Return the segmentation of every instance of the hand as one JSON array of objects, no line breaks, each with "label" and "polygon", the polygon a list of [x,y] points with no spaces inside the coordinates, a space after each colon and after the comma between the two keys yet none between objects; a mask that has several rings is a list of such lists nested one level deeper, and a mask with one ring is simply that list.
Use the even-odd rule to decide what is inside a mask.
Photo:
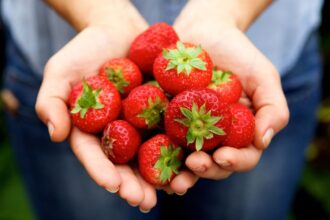
[{"label": "hand", "polygon": [[[149,209],[156,204],[156,193],[154,187],[144,182],[142,178],[135,173],[134,169],[128,166],[117,166],[111,163],[101,150],[99,141],[96,136],[84,133],[75,127],[71,128],[70,116],[67,107],[68,97],[73,86],[79,82],[85,77],[97,74],[98,68],[108,59],[115,57],[124,57],[133,38],[147,27],[146,23],[133,8],[122,13],[118,10],[110,11],[111,15],[115,17],[122,17],[121,21],[112,22],[111,20],[107,23],[104,21],[89,26],[84,29],[71,41],[49,60],[45,68],[44,79],[37,99],[36,110],[40,118],[48,125],[50,136],[53,141],[62,141],[69,137],[71,147],[74,153],[92,178],[97,184],[111,192],[116,192],[131,205],[138,205],[145,210]],[[130,5],[125,5],[126,9]]]},{"label": "hand", "polygon": [[[96,183],[110,192],[114,193],[118,192],[119,196],[124,199],[132,206],[140,206],[141,210],[145,211],[149,210],[156,205],[157,200],[155,187],[149,184],[143,180],[134,167],[126,165],[115,165],[109,161],[101,149],[99,140],[96,136],[84,133],[75,127],[71,127],[70,115],[67,108],[68,98],[73,86],[79,82],[85,77],[96,74],[100,66],[108,59],[115,57],[125,57],[131,42],[136,36],[147,28],[147,24],[128,1],[120,1],[120,5],[116,8],[114,4],[108,12],[111,16],[122,18],[113,20],[107,18],[107,16],[100,17],[106,20],[99,20],[92,22],[88,22],[88,26],[77,24],[76,30],[84,27],[80,33],[49,60],[45,68],[43,83],[39,92],[36,105],[36,111],[43,122],[48,125],[49,133],[52,141],[62,141],[68,138],[73,151],[91,177]],[[174,184],[172,190],[178,193],[185,191],[194,184],[189,182],[189,177],[186,185]],[[184,173],[176,177],[176,182],[180,182],[181,176],[186,176]],[[73,19],[71,23],[76,23],[77,19]]]},{"label": "hand", "polygon": [[[212,157],[203,152],[196,152],[190,155],[186,161],[186,165],[197,175],[201,177],[213,179],[222,179],[227,177],[234,171],[246,171],[251,169],[256,166],[261,156],[262,152],[269,144],[274,134],[280,131],[287,124],[289,115],[287,104],[281,86],[280,77],[276,69],[266,57],[253,45],[239,28],[246,29],[249,23],[245,19],[242,23],[236,16],[240,0],[230,1],[215,0],[207,1],[195,0],[189,1],[175,22],[174,27],[183,41],[199,44],[208,51],[212,58],[215,65],[224,70],[228,70],[238,75],[242,83],[244,92],[251,101],[255,112],[256,123],[254,143],[246,148],[240,149],[236,149],[229,146],[222,147],[215,151]],[[250,15],[246,18],[253,20],[255,16]],[[261,12],[255,11],[256,15]]]}]

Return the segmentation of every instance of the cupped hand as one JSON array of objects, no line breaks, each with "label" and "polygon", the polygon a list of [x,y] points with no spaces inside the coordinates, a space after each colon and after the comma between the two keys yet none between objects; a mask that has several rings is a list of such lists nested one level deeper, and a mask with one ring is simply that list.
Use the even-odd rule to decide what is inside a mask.
[{"label": "cupped hand", "polygon": [[[68,98],[73,86],[79,82],[84,78],[92,75],[96,75],[99,68],[106,60],[116,57],[125,57],[132,41],[136,36],[147,28],[147,24],[134,8],[129,5],[122,5],[120,8],[126,10],[114,10],[109,12],[112,16],[120,19],[104,21],[99,21],[91,24],[85,28],[65,46],[49,60],[45,68],[43,81],[38,96],[36,106],[36,111],[40,118],[48,127],[51,140],[56,142],[68,139],[73,152],[82,164],[90,176],[96,183],[110,192],[117,193],[122,198],[126,200],[131,206],[140,206],[141,210],[146,211],[155,206],[157,202],[156,191],[155,187],[144,181],[135,168],[128,165],[115,165],[107,158],[101,149],[99,140],[96,136],[82,132],[71,125],[70,114],[67,106]],[[171,190],[178,192],[187,190],[193,183],[186,185],[175,185]],[[124,4],[128,4],[128,1],[122,1]],[[180,175],[176,178],[181,179]]]},{"label": "cupped hand", "polygon": [[212,179],[222,179],[228,177],[233,171],[248,171],[256,166],[261,156],[262,152],[270,143],[273,136],[287,125],[289,114],[287,104],[281,86],[280,76],[276,69],[268,59],[254,46],[240,29],[248,28],[239,25],[233,15],[238,13],[233,10],[226,10],[226,1],[213,0],[209,1],[193,0],[195,1],[189,1],[175,22],[174,26],[181,40],[197,44],[201,44],[204,49],[209,52],[215,66],[221,69],[230,71],[238,75],[243,87],[244,92],[251,102],[255,113],[256,125],[254,143],[245,148],[237,149],[229,146],[225,146],[218,149],[211,156],[203,152],[193,152],[186,160],[186,164],[197,176]]},{"label": "cupped hand", "polygon": [[84,29],[73,39],[49,60],[45,68],[44,77],[38,96],[36,106],[36,111],[43,122],[48,125],[49,133],[52,141],[62,141],[68,138],[72,149],[74,153],[91,177],[96,183],[110,192],[117,193],[131,205],[135,206],[139,205],[142,209],[146,210],[152,208],[156,203],[156,193],[154,187],[143,181],[129,165],[115,165],[111,163],[100,148],[100,141],[96,136],[81,132],[79,129],[71,126],[70,115],[67,106],[69,95],[73,86],[82,80],[82,79],[91,75],[96,75],[99,68],[107,59],[126,56],[129,45],[136,35],[143,31],[147,28],[147,23],[140,17],[136,11],[132,9],[131,16],[128,12],[125,16],[118,11],[112,16],[126,17],[119,22],[101,22],[100,25],[92,25]]}]

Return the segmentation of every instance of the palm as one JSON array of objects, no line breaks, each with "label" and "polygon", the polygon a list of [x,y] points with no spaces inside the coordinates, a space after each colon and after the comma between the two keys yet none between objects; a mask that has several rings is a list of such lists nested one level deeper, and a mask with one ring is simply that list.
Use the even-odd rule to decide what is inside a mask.
[{"label": "palm", "polygon": [[[130,166],[116,166],[110,162],[101,150],[99,140],[96,136],[81,132],[76,128],[71,129],[70,115],[68,113],[66,104],[70,93],[73,86],[88,76],[97,74],[98,68],[108,59],[115,57],[121,57],[125,56],[128,48],[130,38],[125,42],[118,42],[116,36],[110,35],[106,32],[98,28],[87,28],[76,37],[61,50],[51,58],[46,67],[43,83],[39,93],[38,101],[36,107],[40,117],[47,123],[52,123],[52,126],[55,131],[51,132],[51,138],[55,141],[61,141],[67,137],[69,137],[71,147],[74,153],[81,162],[95,182],[109,191],[118,193],[122,198],[127,200],[130,204],[139,205],[143,202],[145,195],[145,191],[149,191],[149,197],[155,197],[155,189],[138,177]],[[40,109],[43,105],[47,105],[47,111]],[[141,204],[147,207],[151,204]],[[124,44],[125,46],[117,47]]]}]

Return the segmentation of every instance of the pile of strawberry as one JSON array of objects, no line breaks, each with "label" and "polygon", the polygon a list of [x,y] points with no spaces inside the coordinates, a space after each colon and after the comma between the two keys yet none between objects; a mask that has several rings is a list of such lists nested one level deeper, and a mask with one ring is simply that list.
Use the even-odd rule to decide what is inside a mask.
[{"label": "pile of strawberry", "polygon": [[95,134],[103,133],[101,140],[101,145],[104,152],[111,161],[118,164],[125,164],[136,157],[140,173],[144,179],[153,185],[162,186],[168,184],[179,171],[184,156],[194,151],[210,151],[225,145],[239,148],[247,146],[253,141],[255,122],[252,112],[246,107],[238,102],[242,92],[242,86],[237,76],[227,71],[222,71],[213,66],[211,58],[206,51],[199,46],[179,41],[178,36],[172,27],[164,23],[157,23],[138,36],[131,45],[128,58],[117,58],[108,60],[100,69],[98,75],[85,79],[73,88],[69,101],[71,116],[74,125],[84,132]]}]

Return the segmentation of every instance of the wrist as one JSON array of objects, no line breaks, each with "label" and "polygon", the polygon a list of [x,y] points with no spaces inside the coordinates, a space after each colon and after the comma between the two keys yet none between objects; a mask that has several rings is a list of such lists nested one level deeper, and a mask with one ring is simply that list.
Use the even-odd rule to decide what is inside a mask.
[{"label": "wrist", "polygon": [[115,20],[116,16],[120,11],[125,10],[129,2],[128,0],[92,0],[94,1],[86,0],[69,0],[71,1],[63,0],[46,0],[46,3],[51,7],[74,27],[78,32],[90,26],[106,26],[110,24],[110,21]]},{"label": "wrist", "polygon": [[272,0],[235,0],[231,9],[236,25],[240,30],[245,31],[250,27],[250,26],[257,18],[272,2]]},{"label": "wrist", "polygon": [[[216,15],[217,19],[221,25],[226,26],[234,26],[242,31],[246,31],[248,28],[261,13],[271,4],[272,0],[229,0],[231,1],[225,0],[210,0],[206,1],[202,0],[192,0],[191,3],[196,3],[197,8],[207,8],[206,13],[208,13],[207,10],[211,10]],[[212,12],[208,12],[211,14]]]},{"label": "wrist", "polygon": [[[130,1],[126,0],[111,0],[111,4],[110,2],[106,0],[107,3],[98,5],[87,10],[85,17],[85,20],[82,22],[77,22],[81,29],[83,29],[87,27],[103,27],[107,29],[110,28],[110,29],[116,26],[124,20],[123,15],[127,15],[125,19],[130,17],[135,15],[134,11],[132,16],[132,10],[132,9]],[[84,15],[79,16],[83,18]],[[86,0],[89,1],[91,0]]]}]

